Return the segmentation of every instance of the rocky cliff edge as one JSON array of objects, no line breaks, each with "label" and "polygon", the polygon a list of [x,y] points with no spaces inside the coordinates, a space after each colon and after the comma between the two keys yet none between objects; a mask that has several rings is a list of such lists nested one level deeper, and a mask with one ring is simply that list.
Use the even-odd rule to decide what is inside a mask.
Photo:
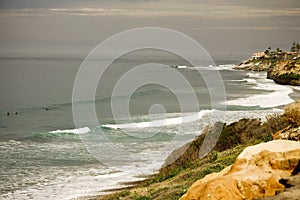
[{"label": "rocky cliff edge", "polygon": [[230,166],[218,173],[210,174],[194,183],[187,192],[180,200],[194,200],[199,199],[204,200],[211,199],[209,200],[224,199],[253,199],[273,196],[277,193],[284,190],[285,186],[279,182],[284,177],[290,176],[299,164],[300,158],[300,142],[284,140],[275,140],[269,142],[260,144],[246,148],[238,157],[232,166]]}]

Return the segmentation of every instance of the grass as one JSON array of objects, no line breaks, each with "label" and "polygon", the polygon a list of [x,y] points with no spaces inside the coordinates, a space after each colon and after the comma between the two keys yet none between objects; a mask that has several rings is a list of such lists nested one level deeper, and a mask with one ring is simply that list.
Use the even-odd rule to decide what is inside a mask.
[{"label": "grass", "polygon": [[[188,189],[194,182],[202,178],[208,174],[220,171],[233,163],[238,155],[248,146],[271,140],[274,133],[290,125],[295,126],[300,126],[300,101],[291,104],[284,107],[284,114],[280,115],[278,114],[265,116],[267,121],[263,122],[259,119],[242,119],[229,125],[225,125],[221,123],[216,123],[214,127],[217,128],[221,128],[222,131],[218,141],[209,154],[205,157],[199,158],[199,152],[206,135],[208,138],[208,145],[210,145],[210,139],[214,139],[213,129],[206,128],[200,136],[190,143],[183,154],[172,163],[161,168],[158,174],[154,175],[147,180],[138,182],[133,189],[127,189],[108,195],[97,198],[100,200],[113,200],[117,199],[130,200],[138,200],[159,199],[172,200],[179,199]],[[181,149],[178,149],[172,153],[175,154]]]}]

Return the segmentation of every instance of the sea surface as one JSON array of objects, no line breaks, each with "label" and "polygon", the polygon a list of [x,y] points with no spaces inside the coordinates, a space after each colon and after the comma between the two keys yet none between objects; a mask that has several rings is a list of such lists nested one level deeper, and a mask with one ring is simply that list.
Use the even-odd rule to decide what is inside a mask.
[{"label": "sea surface", "polygon": [[[266,114],[282,112],[282,106],[293,101],[300,96],[299,88],[295,87],[278,85],[266,79],[266,72],[257,72],[237,71],[232,69],[240,60],[224,58],[216,61],[213,65],[191,66],[185,61],[178,57],[171,55],[150,56],[146,53],[137,55],[125,56],[112,63],[101,79],[95,93],[95,100],[81,103],[94,105],[99,123],[98,127],[89,125],[78,127],[74,124],[72,109],[72,91],[78,70],[84,58],[0,58],[0,192],[0,199],[72,199],[83,196],[104,194],[107,189],[122,187],[122,182],[138,180],[142,177],[156,172],[170,153],[177,148],[193,139],[208,124],[213,122],[218,109],[212,107],[210,92],[218,92],[218,88],[207,88],[205,80],[214,78],[214,73],[220,73],[225,88],[226,100],[221,102],[213,102],[222,107],[225,114],[222,119],[226,124],[245,117],[252,118],[259,117],[263,119]],[[189,88],[179,88],[178,93],[183,96],[196,95],[199,108],[182,113],[180,102],[170,88],[153,83],[142,85],[131,94],[129,104],[122,104],[119,109],[128,108],[130,112],[130,117],[113,115],[111,104],[113,98],[122,99],[122,95],[112,97],[114,87],[124,74],[134,67],[148,62],[149,69],[138,77],[167,77],[170,72],[174,70],[183,75],[190,84]],[[160,63],[166,66],[159,68],[151,67],[151,63]],[[167,66],[186,65],[187,68],[175,69]],[[200,67],[207,77],[203,78],[198,74]],[[100,68],[103,60],[98,60]]]}]

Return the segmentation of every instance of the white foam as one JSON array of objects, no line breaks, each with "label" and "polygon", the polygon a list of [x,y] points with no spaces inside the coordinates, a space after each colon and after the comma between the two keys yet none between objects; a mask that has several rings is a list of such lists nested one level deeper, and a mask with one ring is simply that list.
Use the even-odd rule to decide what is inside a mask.
[{"label": "white foam", "polygon": [[262,73],[249,73],[246,75],[250,78],[265,78],[266,77],[266,73],[264,72],[260,72]]},{"label": "white foam", "polygon": [[224,65],[219,65],[219,67],[226,68],[232,68],[236,66],[235,64],[222,64]]},{"label": "white foam", "polygon": [[234,70],[233,68],[237,65],[231,64],[227,64],[229,65],[217,65],[219,66],[209,65],[208,67],[206,66],[200,66],[188,68],[188,69],[193,70],[195,69],[200,70],[213,70],[211,71],[219,70],[217,71],[224,70]]},{"label": "white foam", "polygon": [[254,106],[258,106],[262,108],[270,108],[279,106],[287,104],[294,102],[295,101],[290,98],[289,94],[293,93],[293,89],[290,87],[276,84],[271,81],[265,80],[264,83],[258,83],[252,88],[256,89],[272,91],[269,93],[259,94],[244,98],[239,98],[234,100],[230,100],[224,103],[227,105],[238,105],[251,107]]},{"label": "white foam", "polygon": [[257,84],[257,81],[255,79],[245,78],[242,80],[245,81],[250,84]]},{"label": "white foam", "polygon": [[50,133],[66,133],[81,134],[85,134],[90,132],[91,131],[89,127],[82,127],[84,128],[72,129],[60,130],[50,131]]},{"label": "white foam", "polygon": [[91,168],[89,169],[62,171],[65,176],[58,174],[59,170],[52,171],[54,176],[49,176],[47,180],[41,180],[41,182],[37,184],[31,185],[25,188],[20,189],[4,194],[0,194],[0,197],[11,200],[16,199],[37,199],[42,200],[51,199],[55,200],[64,199],[75,199],[86,196],[101,195],[107,193],[100,190],[116,189],[125,186],[118,183],[125,182],[141,180],[142,179],[134,176],[138,174],[130,174],[126,172],[114,172],[105,174],[101,174],[106,171],[101,168],[97,168],[93,169]]},{"label": "white foam", "polygon": [[195,114],[190,114],[186,116],[180,117],[163,119],[150,121],[148,122],[131,123],[123,124],[112,124],[102,125],[102,127],[105,127],[113,129],[137,129],[141,128],[158,127],[168,126],[172,125],[176,125],[184,123],[187,123],[199,120],[200,119],[205,115],[210,113],[212,111],[208,110],[201,110],[201,111]]},{"label": "white foam", "polygon": [[218,70],[235,70],[233,68],[237,65],[234,64],[228,64],[224,65],[220,65],[215,68]]},{"label": "white foam", "polygon": [[[11,199],[65,199],[74,199],[90,195],[101,195],[107,193],[102,191],[103,190],[124,187],[119,182],[126,182],[130,181],[141,180],[140,176],[145,175],[152,174],[160,168],[168,154],[182,145],[172,145],[162,148],[154,147],[153,142],[140,144],[144,150],[132,156],[131,163],[122,163],[120,167],[112,168],[107,169],[101,165],[92,165],[67,168],[53,168],[47,167],[41,174],[41,181],[34,181],[40,183],[33,185],[33,184],[6,194],[0,195],[0,198]],[[226,123],[235,121],[238,119],[251,116],[252,118],[263,117],[268,113],[278,112],[283,110],[275,109],[266,109],[262,110],[227,111]],[[208,117],[207,113],[218,112],[215,110],[205,110],[200,112],[190,114],[182,117],[187,121],[197,119],[202,115],[201,121]],[[195,135],[199,134],[199,132],[207,123],[202,126],[194,122],[194,124],[198,129]],[[10,148],[16,150],[21,147],[21,145],[12,141],[8,142],[16,145]],[[173,113],[167,116],[174,116],[170,119],[177,119],[178,113]],[[155,141],[155,144],[160,143],[167,145],[169,141]],[[49,148],[54,149],[60,147],[55,144]],[[29,176],[29,178],[37,179],[37,176]],[[186,137],[182,137],[186,143]],[[187,124],[189,127],[193,124]],[[0,147],[3,146],[1,142]],[[70,149],[77,149],[73,147]]]}]

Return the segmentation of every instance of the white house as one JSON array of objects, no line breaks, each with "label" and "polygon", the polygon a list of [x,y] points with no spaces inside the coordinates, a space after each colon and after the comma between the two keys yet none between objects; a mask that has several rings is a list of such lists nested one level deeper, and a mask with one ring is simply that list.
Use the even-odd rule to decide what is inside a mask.
[{"label": "white house", "polygon": [[263,52],[255,52],[254,54],[253,52],[252,59],[256,59],[261,58],[265,56],[265,53]]}]

